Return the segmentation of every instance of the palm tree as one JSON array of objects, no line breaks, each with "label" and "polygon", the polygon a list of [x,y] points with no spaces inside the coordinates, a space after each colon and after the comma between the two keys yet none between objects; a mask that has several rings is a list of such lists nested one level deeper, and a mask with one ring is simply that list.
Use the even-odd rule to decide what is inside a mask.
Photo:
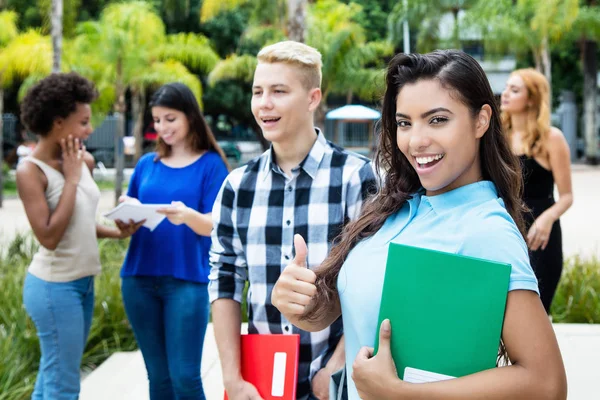
[{"label": "palm tree", "polygon": [[126,3],[111,4],[103,12],[98,22],[86,22],[79,25],[78,30],[79,34],[74,41],[75,54],[88,54],[97,60],[96,65],[107,65],[103,70],[96,70],[96,83],[114,86],[115,110],[118,117],[118,130],[115,140],[116,180],[115,185],[115,203],[122,193],[123,167],[124,161],[122,141],[124,134],[125,92],[130,90],[136,123],[135,133],[137,146],[137,157],[141,154],[141,133],[146,91],[148,87],[172,81],[182,81],[188,84],[200,99],[201,93],[201,83],[184,65],[207,74],[219,59],[215,52],[211,50],[209,41],[204,36],[188,34],[166,36],[164,23],[148,3],[140,1]]},{"label": "palm tree", "polygon": [[[305,42],[307,28],[306,25],[306,11],[308,0],[252,0],[252,20],[256,24],[276,26],[285,32],[286,36],[291,40],[301,42]],[[202,5],[201,14],[201,20],[206,21],[216,16],[221,12],[234,9],[245,4],[250,3],[250,0],[205,0]]]},{"label": "palm tree", "polygon": [[579,10],[579,0],[497,0],[493,1],[479,0],[468,12],[467,22],[469,26],[477,30],[482,34],[486,51],[498,54],[504,54],[508,52],[520,54],[531,52],[534,58],[536,69],[545,75],[549,83],[552,81],[552,68],[550,56],[550,48],[564,39],[574,26]]},{"label": "palm tree", "polygon": [[[406,0],[397,2],[388,18],[388,32],[390,39],[394,44],[399,43],[403,35],[403,25],[404,21],[408,21],[409,25],[417,30],[417,35],[416,46],[418,51],[423,53],[428,52],[441,47],[461,48],[460,37],[461,20],[460,16],[461,12],[470,9],[478,0]],[[450,13],[453,17],[453,27],[451,37],[442,39],[440,29],[442,19]]]},{"label": "palm tree", "polygon": [[[34,77],[38,78],[48,74],[51,70],[52,54],[52,48],[50,42],[50,38],[42,35],[35,31],[31,31],[15,36],[6,44],[4,48],[0,48],[0,116],[2,115],[3,95],[3,89],[11,86],[16,82],[25,80],[27,81]],[[16,21],[16,16],[8,16],[0,14],[0,22],[5,22]],[[2,178],[0,173],[0,207],[2,200]],[[0,119],[0,149],[2,149],[2,137],[1,116]],[[3,164],[2,159],[3,151],[0,151],[0,166]],[[10,31],[17,32],[16,27]]]},{"label": "palm tree", "polygon": [[[321,51],[323,64],[322,99],[321,105],[316,115],[316,124],[323,128],[326,109],[327,96],[332,93],[347,95],[350,100],[354,93],[366,100],[372,100],[382,93],[385,58],[392,55],[393,49],[389,42],[366,42],[364,29],[352,20],[360,10],[360,6],[344,4],[334,0],[324,0],[309,6],[308,21],[307,43]],[[209,85],[224,80],[236,80],[247,83],[252,83],[256,61],[256,57],[248,55],[239,56],[233,55],[218,63],[209,76]]]}]

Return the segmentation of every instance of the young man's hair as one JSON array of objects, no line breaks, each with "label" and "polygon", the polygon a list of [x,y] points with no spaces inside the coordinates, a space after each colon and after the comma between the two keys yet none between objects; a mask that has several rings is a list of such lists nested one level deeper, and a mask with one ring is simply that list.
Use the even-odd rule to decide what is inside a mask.
[{"label": "young man's hair", "polygon": [[285,41],[264,47],[258,54],[257,58],[259,63],[282,63],[295,66],[299,69],[302,75],[302,84],[308,90],[321,87],[322,75],[321,69],[322,65],[322,57],[320,52],[314,48],[299,42],[291,41]]}]

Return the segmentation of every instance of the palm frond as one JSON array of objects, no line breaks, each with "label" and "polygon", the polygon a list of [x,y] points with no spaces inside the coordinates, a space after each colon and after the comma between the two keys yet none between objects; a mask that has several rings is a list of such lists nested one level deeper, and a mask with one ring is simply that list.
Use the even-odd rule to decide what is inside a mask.
[{"label": "palm frond", "polygon": [[166,62],[159,62],[152,64],[151,68],[146,69],[145,73],[138,76],[132,82],[133,86],[138,88],[162,85],[173,82],[180,82],[188,86],[195,96],[202,108],[202,86],[200,80],[185,67],[182,63],[175,61],[168,61]]},{"label": "palm frond", "polygon": [[41,35],[38,31],[31,30],[14,38],[7,47],[5,47],[0,56],[0,85],[6,87],[11,83],[18,79],[24,79],[33,74],[47,75],[51,72],[52,58],[52,46],[50,41],[50,37]]},{"label": "palm frond", "polygon": [[160,46],[156,50],[159,60],[163,61],[170,60],[175,60],[194,70],[199,71],[206,75],[213,69],[220,59],[218,55],[211,46],[209,39],[202,35],[190,33],[178,33],[180,34],[168,35],[164,44]]},{"label": "palm frond", "polygon": [[209,75],[208,80],[209,84],[213,85],[218,82],[224,80],[238,80],[246,83],[250,83],[253,81],[254,73],[257,63],[255,56],[245,55],[240,56],[232,55],[223,60],[218,63]]},{"label": "palm frond", "polygon": [[0,11],[0,25],[3,29],[0,29],[0,46],[4,46],[18,35],[17,21],[18,17],[17,13],[13,11]]},{"label": "palm frond", "polygon": [[203,0],[202,6],[200,14],[200,18],[201,22],[205,22],[213,18],[221,12],[231,10],[244,4],[248,3],[251,0]]}]

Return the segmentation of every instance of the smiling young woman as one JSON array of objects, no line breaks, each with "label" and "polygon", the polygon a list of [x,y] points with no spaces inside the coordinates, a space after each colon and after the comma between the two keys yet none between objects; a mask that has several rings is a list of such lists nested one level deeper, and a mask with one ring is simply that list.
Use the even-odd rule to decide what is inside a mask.
[{"label": "smiling young woman", "polygon": [[[565,371],[555,336],[539,298],[536,278],[531,268],[522,229],[522,216],[519,196],[522,183],[518,160],[512,153],[502,129],[499,112],[487,78],[477,61],[464,52],[449,50],[424,54],[399,54],[389,62],[382,111],[382,128],[376,166],[386,171],[381,191],[364,207],[361,217],[347,226],[329,255],[315,274],[309,276],[301,266],[308,253],[301,237],[296,238],[296,259],[286,267],[273,290],[272,301],[287,319],[303,329],[318,332],[341,315],[344,323],[348,395],[351,400],[360,399],[564,399],[566,395]],[[502,338],[512,364],[456,379],[432,383],[412,384],[399,380],[391,355],[384,347],[389,344],[390,326],[385,320],[380,329],[380,351],[373,355],[389,243],[398,243],[511,264],[512,268]]]}]

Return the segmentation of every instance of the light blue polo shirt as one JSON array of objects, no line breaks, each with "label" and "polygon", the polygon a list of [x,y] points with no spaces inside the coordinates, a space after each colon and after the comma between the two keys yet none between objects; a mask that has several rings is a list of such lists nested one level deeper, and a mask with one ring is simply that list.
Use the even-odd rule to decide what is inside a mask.
[{"label": "light blue polo shirt", "polygon": [[509,290],[530,290],[539,293],[536,278],[529,262],[527,246],[517,227],[505,208],[503,200],[499,198],[494,184],[488,180],[464,186],[437,196],[425,196],[423,192],[415,194],[396,214],[390,216],[376,234],[360,242],[349,254],[339,274],[338,283],[344,328],[349,400],[359,399],[352,377],[352,365],[361,346],[373,347],[378,329],[377,325],[389,243],[391,242],[469,256],[511,264],[512,268],[510,279]]}]

